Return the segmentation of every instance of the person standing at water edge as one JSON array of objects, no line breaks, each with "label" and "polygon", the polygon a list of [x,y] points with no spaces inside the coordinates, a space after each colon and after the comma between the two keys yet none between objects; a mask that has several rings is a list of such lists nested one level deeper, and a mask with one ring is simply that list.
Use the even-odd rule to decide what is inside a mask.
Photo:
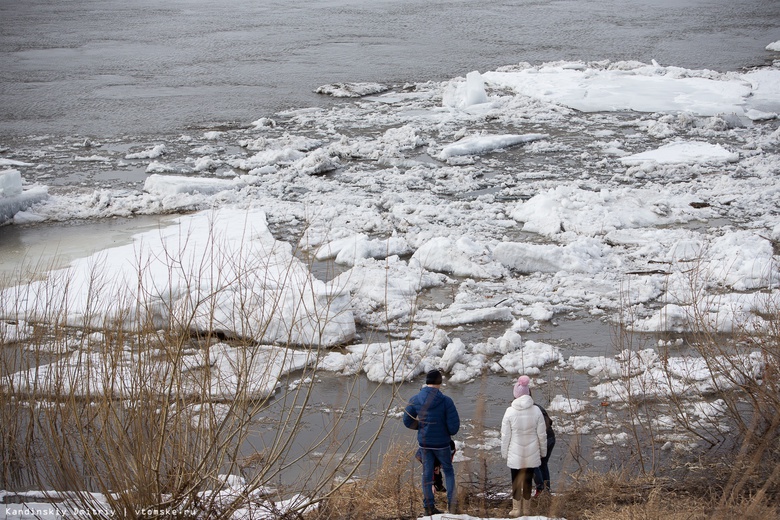
[{"label": "person standing at water edge", "polygon": [[[541,457],[541,465],[534,470],[534,481],[536,488],[537,494],[545,490],[551,492],[550,483],[550,476],[548,464],[553,449],[555,445],[555,435],[552,426],[552,420],[545,409],[535,401],[534,405],[540,409],[543,415],[545,421],[547,438],[547,454]],[[531,395],[530,384],[530,378],[525,375],[521,375],[513,388],[513,394],[515,399],[524,395]]]},{"label": "person standing at water edge", "polygon": [[502,420],[501,435],[501,454],[510,469],[512,481],[512,499],[513,507],[509,514],[510,517],[518,517],[521,513],[521,501],[523,514],[527,514],[529,510],[534,469],[540,466],[542,458],[546,456],[547,452],[546,424],[541,410],[535,406],[526,380],[524,386],[519,380],[515,390],[515,395],[519,395],[507,409]]},{"label": "person standing at water edge", "polygon": [[546,410],[536,402],[535,406],[539,408],[543,415],[546,427],[547,443],[547,451],[546,455],[542,456],[540,466],[534,470],[534,482],[536,487],[537,495],[544,491],[551,492],[550,473],[548,463],[553,449],[555,445],[555,434],[552,425],[552,420]]},{"label": "person standing at water edge", "polygon": [[441,513],[435,506],[435,498],[432,488],[434,477],[434,466],[438,460],[444,475],[449,513],[457,513],[457,495],[455,487],[455,477],[450,444],[452,436],[458,432],[460,425],[460,418],[453,400],[439,391],[444,378],[439,370],[431,370],[426,375],[426,383],[419,393],[412,397],[405,409],[403,420],[406,427],[417,430],[417,436],[423,467],[422,488],[425,513],[431,515]]}]

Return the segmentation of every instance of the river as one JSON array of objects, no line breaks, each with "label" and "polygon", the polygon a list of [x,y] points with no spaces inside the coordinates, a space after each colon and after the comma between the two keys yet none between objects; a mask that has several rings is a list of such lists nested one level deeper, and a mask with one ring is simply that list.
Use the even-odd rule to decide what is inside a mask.
[{"label": "river", "polygon": [[[0,0],[2,43],[0,51],[0,151],[72,145],[91,138],[119,151],[199,129],[238,128],[284,109],[331,105],[342,101],[314,93],[319,86],[339,82],[377,82],[388,85],[441,80],[522,62],[539,63],[560,60],[630,60],[695,69],[735,71],[772,63],[766,45],[780,39],[780,2],[773,0],[653,0],[630,2],[616,0],[442,1],[419,0],[225,1],[180,0],[158,1],[76,0],[68,2]],[[9,272],[22,262],[55,255],[60,262],[129,240],[131,233],[158,225],[157,217],[0,227],[0,267]],[[479,425],[496,432],[510,395],[513,376],[502,374],[444,388],[460,408],[466,424],[463,440]],[[615,353],[612,328],[602,320],[573,316],[523,336],[527,340],[546,341],[562,347],[565,358],[572,354],[609,356]],[[46,174],[45,183],[59,190],[132,187],[141,184],[147,173],[131,166],[117,171],[88,163],[73,164],[71,151]],[[315,434],[344,396],[346,378],[328,376],[319,388],[318,399],[306,420]],[[551,385],[542,391],[544,401],[557,393],[579,394],[588,387],[587,375],[561,373],[552,368],[541,374]],[[556,478],[581,462],[572,458],[562,438],[551,463]],[[476,326],[457,332],[465,341],[501,336],[504,327]],[[380,449],[394,440],[414,438],[395,421],[380,441]],[[353,411],[366,406],[377,414],[388,404],[389,388],[379,393],[378,402],[353,404]],[[406,384],[392,404],[399,407],[420,386],[418,381]],[[506,472],[493,452],[491,463],[496,476]],[[374,384],[361,377],[358,385],[369,393]],[[370,423],[362,437],[372,436]]]},{"label": "river", "polygon": [[418,0],[354,0],[282,1],[228,0],[216,3],[197,0],[154,1],[80,0],[65,2],[1,0],[2,46],[0,53],[0,135],[75,134],[101,138],[121,134],[143,135],[180,132],[189,126],[219,123],[246,123],[285,108],[321,105],[332,100],[312,93],[321,85],[338,82],[375,82],[394,84],[431,80],[440,81],[476,70],[484,71],[520,62],[537,63],[560,60],[638,60],[695,69],[736,70],[768,63],[766,45],[779,39],[780,4],[772,0],[647,0],[629,3],[619,0],[442,1]]}]

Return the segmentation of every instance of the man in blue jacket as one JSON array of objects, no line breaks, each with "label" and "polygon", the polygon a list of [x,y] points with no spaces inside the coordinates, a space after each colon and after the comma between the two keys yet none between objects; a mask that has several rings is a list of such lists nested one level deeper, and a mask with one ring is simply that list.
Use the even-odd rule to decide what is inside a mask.
[{"label": "man in blue jacket", "polygon": [[452,461],[452,452],[450,447],[451,437],[458,432],[460,425],[459,415],[452,399],[441,392],[442,376],[440,370],[430,370],[426,376],[426,384],[419,393],[410,399],[405,411],[403,420],[406,427],[417,430],[417,434],[423,466],[422,488],[425,513],[429,515],[442,513],[435,506],[435,499],[432,487],[434,479],[434,465],[439,462],[444,475],[447,492],[448,508],[450,513],[457,513],[457,495],[455,487],[455,476]]}]

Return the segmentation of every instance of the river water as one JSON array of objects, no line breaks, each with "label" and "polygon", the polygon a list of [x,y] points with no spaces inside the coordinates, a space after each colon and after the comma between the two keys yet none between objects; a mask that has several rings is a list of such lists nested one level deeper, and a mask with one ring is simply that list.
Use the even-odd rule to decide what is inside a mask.
[{"label": "river water", "polygon": [[[637,60],[694,69],[736,70],[769,64],[773,56],[764,47],[780,38],[780,3],[775,0],[648,0],[634,3],[617,0],[485,1],[360,0],[284,1],[232,0],[205,2],[201,0],[152,1],[76,0],[65,2],[0,0],[0,152],[24,143],[121,138],[121,147],[152,141],[159,135],[177,135],[191,129],[242,126],[283,109],[326,105],[340,101],[313,93],[318,86],[338,82],[378,82],[395,86],[408,82],[437,81],[520,62],[539,63],[558,60]],[[65,259],[125,241],[133,231],[158,225],[157,218],[0,227],[0,267],[7,269],[53,250]],[[455,399],[466,423],[463,439],[481,427],[496,431],[509,399],[513,377],[493,375],[472,383],[446,386],[445,391]],[[612,327],[596,319],[562,320],[524,338],[561,345],[567,355],[612,355],[615,350]],[[318,388],[318,400],[307,419],[314,436],[344,396],[346,380],[328,376]],[[103,171],[90,177],[79,167],[55,167],[46,184],[65,187],[111,186],[121,181]],[[589,385],[586,375],[561,374],[550,368],[541,375],[550,383],[541,400],[558,393],[578,394]],[[389,403],[399,406],[418,389],[418,381],[404,385],[395,399],[386,388],[373,403],[353,403],[354,412],[364,407],[377,414]],[[550,466],[557,478],[572,459],[562,437]],[[395,440],[412,440],[413,433],[399,428],[398,421],[381,437],[380,448]],[[504,332],[483,327],[460,333],[464,340],[498,337]],[[493,452],[493,470],[498,476],[507,472]],[[361,377],[359,384],[369,393],[376,386]],[[143,182],[143,170],[132,173],[131,183]],[[371,422],[361,436],[367,439],[373,434]],[[125,171],[121,183],[129,182]]]},{"label": "river water", "polygon": [[0,0],[2,43],[0,51],[0,135],[73,134],[102,137],[119,134],[176,133],[192,125],[220,123],[246,123],[284,108],[326,104],[330,99],[312,93],[319,85],[337,82],[379,82],[387,84],[449,79],[474,70],[484,71],[520,62],[538,63],[559,60],[629,60],[726,71],[765,64],[770,56],[764,47],[780,38],[780,4],[773,0],[646,0],[628,3],[620,0],[432,1],[424,0],[227,0],[219,2],[196,0],[138,0],[130,3],[117,0],[75,0],[67,2]]}]

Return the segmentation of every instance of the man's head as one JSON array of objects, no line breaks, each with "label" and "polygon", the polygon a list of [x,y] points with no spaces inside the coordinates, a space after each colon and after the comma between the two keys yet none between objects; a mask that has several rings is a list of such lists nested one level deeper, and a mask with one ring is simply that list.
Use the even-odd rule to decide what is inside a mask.
[{"label": "man's head", "polygon": [[443,380],[441,372],[435,369],[430,371],[426,375],[426,385],[433,386],[437,386],[441,385]]}]

